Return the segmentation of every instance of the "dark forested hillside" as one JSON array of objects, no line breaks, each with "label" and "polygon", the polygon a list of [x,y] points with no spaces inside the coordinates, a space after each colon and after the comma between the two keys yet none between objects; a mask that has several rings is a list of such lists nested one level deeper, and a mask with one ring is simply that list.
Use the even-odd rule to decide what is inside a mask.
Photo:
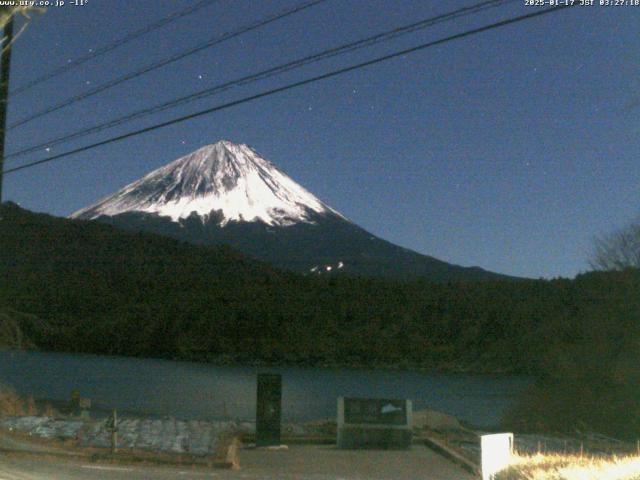
[{"label": "dark forested hillside", "polygon": [[436,284],[419,281],[408,283],[345,276],[310,277],[279,271],[225,248],[197,246],[150,234],[124,232],[97,222],[67,220],[28,212],[8,203],[0,211],[0,310],[12,313],[35,346],[49,350],[117,354],[212,361],[422,367],[446,371],[520,372],[535,374],[539,380],[511,420],[517,425],[535,428],[573,428],[576,424],[592,425],[603,431],[626,434],[640,415],[638,364],[640,360],[640,271],[588,273],[571,280],[458,283]]},{"label": "dark forested hillside", "polygon": [[123,232],[101,223],[61,219],[27,212],[12,204],[3,206],[0,234],[0,306],[37,316],[51,326],[55,332],[40,341],[45,349],[196,359],[304,363],[419,365],[455,370],[538,372],[553,357],[598,332],[606,332],[612,342],[625,340],[637,320],[638,304],[628,300],[630,291],[640,292],[640,277],[637,272],[593,273],[571,280],[431,284],[423,281],[407,283],[342,276],[326,278],[307,277],[274,269],[225,248],[196,246],[149,234]]},{"label": "dark forested hillside", "polygon": [[505,282],[463,285],[407,284],[371,279],[343,277],[315,278],[278,271],[225,248],[196,246],[150,234],[124,232],[96,222],[66,220],[27,212],[12,204],[3,207],[0,235],[1,305],[38,316],[52,326],[55,333],[45,338],[41,347],[46,349],[198,359],[311,363],[433,365],[454,368],[529,370],[529,365],[513,362],[502,348],[493,348],[518,333],[511,327],[518,323],[516,308],[509,291],[551,287],[531,281],[519,286]]},{"label": "dark forested hillside", "polygon": [[403,280],[423,278],[433,282],[499,280],[516,280],[516,278],[487,271],[477,267],[464,267],[448,263],[393,244],[377,237],[356,225],[336,215],[309,214],[312,223],[302,222],[285,227],[268,225],[261,222],[231,222],[223,227],[219,225],[215,216],[204,221],[197,215],[175,222],[169,218],[141,212],[128,212],[111,217],[103,215],[96,220],[125,230],[149,232],[199,245],[230,245],[235,249],[279,268],[301,273],[327,274],[325,267],[330,266],[333,272],[339,271],[338,264],[347,274]]}]

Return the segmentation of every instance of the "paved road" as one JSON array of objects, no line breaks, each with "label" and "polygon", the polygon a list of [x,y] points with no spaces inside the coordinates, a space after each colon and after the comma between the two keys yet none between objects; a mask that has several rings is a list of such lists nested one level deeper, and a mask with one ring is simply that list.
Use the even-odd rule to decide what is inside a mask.
[{"label": "paved road", "polygon": [[129,479],[138,480],[155,479],[159,480],[188,479],[212,479],[233,478],[218,476],[216,471],[193,471],[188,469],[162,468],[139,466],[127,466],[105,465],[69,461],[49,458],[47,459],[31,457],[12,457],[0,457],[0,480],[108,480],[122,480]]},{"label": "paved road", "polygon": [[425,447],[417,445],[409,451],[346,451],[327,446],[292,446],[288,450],[272,451],[260,449],[240,451],[241,469],[236,471],[194,469],[174,467],[161,468],[141,465],[130,466],[105,464],[17,455],[0,455],[0,480],[152,480],[186,479],[253,480],[436,480],[470,480],[474,477],[447,460]]},{"label": "paved road", "polygon": [[287,451],[242,450],[240,454],[241,473],[248,475],[248,479],[319,480],[467,480],[476,478],[453,463],[424,446],[414,445],[410,451],[346,450],[339,450],[332,446],[293,446]]}]

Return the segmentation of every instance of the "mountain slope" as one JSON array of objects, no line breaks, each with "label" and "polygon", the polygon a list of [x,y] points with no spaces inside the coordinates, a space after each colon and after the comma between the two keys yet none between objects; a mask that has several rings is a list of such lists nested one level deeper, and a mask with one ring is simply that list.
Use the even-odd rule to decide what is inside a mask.
[{"label": "mountain slope", "polygon": [[93,205],[72,214],[70,218],[95,219],[127,230],[151,232],[202,245],[216,245],[227,244],[249,255],[279,267],[309,274],[344,272],[359,275],[405,278],[420,277],[435,281],[473,281],[505,277],[475,267],[469,268],[453,265],[398,246],[372,235],[324,203],[246,145],[236,145],[226,140],[204,147],[153,172]]},{"label": "mountain slope", "polygon": [[[494,309],[500,309],[497,292],[504,288],[503,298],[520,306],[520,292],[529,282],[478,282],[470,284],[442,284],[344,276],[330,277],[305,276],[278,270],[252,260],[225,247],[199,246],[148,233],[125,232],[99,222],[63,219],[25,211],[13,203],[0,206],[0,311],[21,312],[43,322],[21,322],[22,331],[41,349],[50,350],[203,360],[247,362],[261,361],[294,364],[388,365],[397,363],[422,365],[449,364],[454,357],[463,369],[475,364],[480,351],[487,357],[487,347],[479,341],[485,329],[493,335],[507,333],[512,326],[519,333],[521,324],[511,316],[495,316]],[[503,347],[481,362],[481,369],[521,368],[512,362],[504,363]],[[484,296],[492,300],[477,308],[472,305]]]},{"label": "mountain slope", "polygon": [[226,140],[208,145],[157,170],[93,205],[72,214],[71,218],[95,219],[102,215],[113,216],[130,211],[150,213],[170,218],[175,223],[196,213],[206,223],[210,218],[212,212],[219,212],[216,223],[222,227],[231,222],[261,222],[268,225],[286,226],[299,222],[308,222],[310,213],[342,215],[324,204],[314,196],[296,183],[274,165],[258,155],[246,145],[236,145]]}]

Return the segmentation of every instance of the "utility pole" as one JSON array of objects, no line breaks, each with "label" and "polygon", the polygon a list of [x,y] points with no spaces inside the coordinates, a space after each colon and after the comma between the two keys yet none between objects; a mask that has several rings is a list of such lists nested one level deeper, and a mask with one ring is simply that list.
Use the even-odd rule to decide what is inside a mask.
[{"label": "utility pole", "polygon": [[13,37],[13,25],[14,23],[12,14],[3,29],[3,36],[5,41],[2,45],[2,53],[0,59],[0,151],[0,206],[2,202],[2,192],[4,164],[5,148],[6,122],[8,102],[9,84],[9,79],[11,56]]}]

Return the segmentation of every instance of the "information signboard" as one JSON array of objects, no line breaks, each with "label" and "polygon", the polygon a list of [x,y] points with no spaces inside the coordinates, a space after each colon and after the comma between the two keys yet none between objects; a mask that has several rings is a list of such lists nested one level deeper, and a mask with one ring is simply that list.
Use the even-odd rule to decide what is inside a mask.
[{"label": "information signboard", "polygon": [[337,444],[339,448],[367,448],[406,449],[410,448],[412,439],[412,405],[410,400],[395,399],[347,398],[342,397],[338,398],[337,438]]},{"label": "information signboard", "polygon": [[373,399],[351,398],[344,398],[345,423],[356,424],[400,425],[405,425],[407,421],[406,401],[393,399]]}]

